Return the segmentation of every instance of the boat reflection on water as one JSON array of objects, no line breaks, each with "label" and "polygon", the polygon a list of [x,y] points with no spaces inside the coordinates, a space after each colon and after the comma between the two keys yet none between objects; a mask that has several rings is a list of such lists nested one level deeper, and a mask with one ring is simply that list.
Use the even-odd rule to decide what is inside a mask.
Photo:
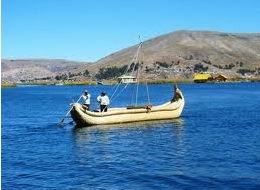
[{"label": "boat reflection on water", "polygon": [[139,128],[158,127],[163,127],[167,124],[168,125],[172,124],[173,127],[182,128],[184,124],[184,120],[181,118],[177,118],[169,120],[164,120],[146,121],[138,122],[124,123],[118,124],[100,125],[95,125],[87,127],[78,125],[75,125],[73,131],[76,132],[88,131],[92,131],[95,129],[104,130],[104,131],[112,129],[123,128]]},{"label": "boat reflection on water", "polygon": [[170,135],[175,137],[177,141],[181,141],[181,139],[183,135],[185,121],[181,118],[175,118],[177,119],[165,120],[161,120],[141,122],[125,123],[121,124],[105,125],[94,125],[90,127],[75,126],[73,129],[73,136],[76,144],[85,144],[90,143],[94,140],[95,142],[99,141],[105,143],[109,141],[110,137],[113,137],[117,135],[131,135],[131,132],[146,133],[150,131],[152,131],[156,132],[156,130],[161,131],[159,128],[165,128],[165,127],[169,129],[170,130],[166,132],[174,133]]}]

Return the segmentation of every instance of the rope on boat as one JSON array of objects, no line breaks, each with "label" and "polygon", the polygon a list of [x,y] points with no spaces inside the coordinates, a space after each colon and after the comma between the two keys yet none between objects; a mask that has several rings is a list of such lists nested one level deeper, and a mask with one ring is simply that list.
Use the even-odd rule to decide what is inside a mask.
[{"label": "rope on boat", "polygon": [[120,83],[118,83],[115,90],[110,99],[111,102],[115,94],[118,89],[118,88],[120,85]]},{"label": "rope on boat", "polygon": [[[114,99],[116,99],[127,87],[129,83],[126,83],[126,84],[119,93],[116,93],[118,94],[114,96]],[[112,99],[111,97],[111,101],[112,103]]]},{"label": "rope on boat", "polygon": [[[128,66],[124,72],[124,76],[125,75],[129,72],[130,68],[132,70],[131,75],[133,76],[136,69],[136,77],[137,81],[136,88],[135,101],[135,105],[136,107],[138,102],[139,84],[139,79],[140,61],[139,57],[140,51],[141,48],[143,43],[140,39],[140,35],[139,38],[140,42],[136,53],[133,57],[130,64]],[[120,81],[117,85],[113,86],[112,91],[115,87],[115,89],[112,95],[111,94],[110,102],[112,103],[114,99],[116,99],[127,87],[129,83],[125,83],[127,84],[121,89],[119,93],[116,94],[121,84]],[[146,88],[148,104],[150,104],[150,99],[148,85],[146,80]],[[133,100],[133,94],[132,97],[131,104]],[[134,91],[133,92],[134,94]]]},{"label": "rope on boat", "polygon": [[150,102],[149,91],[147,83],[147,80],[146,83],[146,87],[147,95],[148,103],[150,106]]},{"label": "rope on boat", "polygon": [[[142,43],[141,41],[139,45],[136,53],[132,59],[130,66],[129,64],[124,73],[124,74],[128,74],[127,73],[131,67],[132,63],[134,64],[132,71],[132,75],[133,75],[137,62],[139,54],[140,49],[142,44]],[[122,83],[118,83],[116,86],[116,89],[114,91],[110,99],[111,103],[112,101],[112,100],[116,98],[126,87],[121,90],[118,95],[115,96],[115,92],[116,93],[118,89],[121,84]],[[114,89],[115,87],[115,86],[113,87]],[[139,85],[139,82],[138,83]]]},{"label": "rope on boat", "polygon": [[135,106],[137,106],[138,92],[139,87],[138,89],[139,86],[139,81],[137,84],[136,91],[136,95]]}]

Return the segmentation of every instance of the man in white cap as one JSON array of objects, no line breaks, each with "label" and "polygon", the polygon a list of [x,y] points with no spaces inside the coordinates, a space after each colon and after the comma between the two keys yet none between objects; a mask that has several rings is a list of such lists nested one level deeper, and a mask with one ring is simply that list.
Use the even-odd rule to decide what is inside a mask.
[{"label": "man in white cap", "polygon": [[85,110],[90,110],[90,100],[91,96],[88,92],[86,89],[82,97],[84,102],[83,103],[83,108],[87,109]]},{"label": "man in white cap", "polygon": [[101,96],[100,94],[97,98],[98,103],[99,101],[100,107],[100,112],[107,112],[107,109],[110,102],[109,98],[104,91],[103,93],[102,91]]}]

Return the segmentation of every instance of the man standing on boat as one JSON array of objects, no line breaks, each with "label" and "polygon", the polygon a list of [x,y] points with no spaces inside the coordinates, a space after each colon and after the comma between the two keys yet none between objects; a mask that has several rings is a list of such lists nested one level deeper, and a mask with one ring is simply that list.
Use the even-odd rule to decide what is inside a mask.
[{"label": "man standing on boat", "polygon": [[100,106],[100,111],[103,112],[107,112],[107,108],[110,102],[109,97],[105,94],[107,93],[103,92],[97,97],[97,101],[99,102]]},{"label": "man standing on boat", "polygon": [[171,101],[172,102],[179,101],[177,100],[182,99],[182,97],[180,91],[175,83],[174,88],[174,95]]},{"label": "man standing on boat", "polygon": [[82,96],[84,103],[83,104],[83,108],[87,109],[85,110],[90,110],[90,100],[91,96],[86,89],[83,96]]}]

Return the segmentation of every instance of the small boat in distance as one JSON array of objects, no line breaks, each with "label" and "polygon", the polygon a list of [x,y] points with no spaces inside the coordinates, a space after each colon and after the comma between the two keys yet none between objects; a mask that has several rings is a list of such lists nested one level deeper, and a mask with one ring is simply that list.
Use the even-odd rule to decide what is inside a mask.
[{"label": "small boat in distance", "polygon": [[56,86],[63,86],[65,84],[61,83],[55,83]]},{"label": "small boat in distance", "polygon": [[97,84],[99,85],[103,85],[105,84],[101,81],[97,81]]}]

